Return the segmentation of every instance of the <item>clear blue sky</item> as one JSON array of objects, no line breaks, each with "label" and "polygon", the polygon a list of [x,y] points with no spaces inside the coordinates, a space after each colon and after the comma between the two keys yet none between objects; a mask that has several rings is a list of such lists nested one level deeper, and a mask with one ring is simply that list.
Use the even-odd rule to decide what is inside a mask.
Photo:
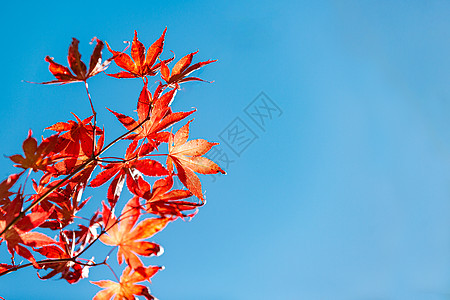
[{"label": "clear blue sky", "polygon": [[[223,143],[221,149],[232,160],[226,177],[202,177],[208,202],[192,222],[177,221],[154,239],[165,247],[165,254],[145,262],[164,265],[167,269],[155,276],[151,290],[161,300],[217,300],[277,299],[310,300],[450,300],[450,2],[446,1],[210,1],[130,1],[24,2],[2,4],[0,51],[2,59],[0,120],[1,154],[18,154],[29,127],[38,135],[49,125],[70,118],[70,111],[85,117],[89,112],[82,85],[46,86],[27,84],[20,80],[41,81],[51,80],[44,57],[48,55],[63,63],[72,37],[79,38],[81,51],[85,60],[92,51],[88,43],[94,35],[111,43],[116,49],[122,47],[121,41],[130,40],[135,29],[146,46],[153,42],[167,25],[166,50],[172,50],[179,56],[199,49],[198,59],[219,59],[200,73],[202,78],[216,81],[212,84],[187,84],[177,97],[175,109],[185,110],[195,106],[198,110],[191,135],[217,141],[232,121],[247,125],[257,138],[237,155]],[[71,286],[63,281],[40,281],[32,269],[0,278],[0,295],[8,299],[90,299],[99,289],[85,280]],[[122,81],[100,77],[89,82],[101,121],[107,129],[107,138],[113,137],[123,129],[103,107],[131,114],[141,85],[140,81]],[[280,108],[260,128],[244,111],[262,91]],[[112,276],[107,268],[91,269],[90,281]],[[2,158],[0,164],[2,178],[14,171],[8,159]],[[6,252],[0,250],[1,262],[7,259]],[[95,202],[103,200],[103,194],[97,194]]]}]

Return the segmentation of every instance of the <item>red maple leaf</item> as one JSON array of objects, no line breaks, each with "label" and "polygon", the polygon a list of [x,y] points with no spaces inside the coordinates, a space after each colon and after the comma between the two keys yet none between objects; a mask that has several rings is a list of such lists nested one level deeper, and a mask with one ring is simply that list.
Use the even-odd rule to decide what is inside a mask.
[{"label": "red maple leaf", "polygon": [[48,56],[44,59],[50,63],[49,68],[50,72],[57,78],[56,80],[40,83],[43,84],[56,84],[54,83],[64,84],[74,82],[86,82],[87,79],[107,69],[109,65],[114,57],[107,60],[102,63],[102,51],[104,44],[102,41],[94,37],[92,41],[96,41],[97,42],[90,60],[89,69],[86,66],[81,60],[81,56],[78,50],[79,41],[77,39],[73,38],[72,42],[69,48],[68,57],[68,61],[70,69],[53,61],[53,58]]},{"label": "red maple leaf", "polygon": [[135,151],[137,145],[137,141],[133,141],[126,150],[125,158],[123,162],[110,163],[102,167],[105,169],[97,175],[90,183],[90,187],[97,187],[102,185],[115,176],[109,187],[107,197],[107,198],[113,207],[119,198],[124,182],[126,182],[129,190],[134,191],[138,178],[142,177],[141,173],[147,176],[164,176],[169,174],[162,164],[157,161],[150,159],[138,159],[138,155]]},{"label": "red maple leaf", "polygon": [[[77,122],[70,120],[66,123],[60,122],[46,128],[48,130],[52,130],[60,133],[65,132],[65,133],[59,136],[59,138],[57,150],[64,154],[71,156],[79,156],[81,151],[81,153],[88,156],[92,154],[93,138],[93,127],[90,123],[93,117],[93,115],[83,120],[80,119],[77,115],[73,114]],[[101,136],[104,132],[98,127],[96,127],[96,134]]]},{"label": "red maple leaf", "polygon": [[146,256],[161,254],[162,247],[154,243],[142,240],[147,239],[163,229],[173,218],[149,218],[142,221],[134,227],[140,216],[140,210],[139,197],[134,197],[124,206],[119,222],[116,218],[106,206],[104,206],[103,213],[104,224],[108,235],[103,235],[99,238],[104,244],[119,247],[117,258],[120,265],[123,261],[123,257],[131,268],[136,269],[143,266],[142,262],[136,254]]},{"label": "red maple leaf", "polygon": [[153,97],[147,88],[147,84],[146,82],[139,96],[137,109],[138,117],[138,121],[136,121],[130,117],[110,110],[128,130],[133,130],[133,133],[127,138],[138,140],[146,138],[152,146],[157,147],[162,142],[167,142],[170,134],[169,132],[161,132],[161,131],[192,114],[195,110],[187,112],[177,112],[173,113],[170,108],[170,105],[174,98],[176,90],[172,90],[160,96],[161,92],[161,86],[159,86],[155,92]]},{"label": "red maple leaf", "polygon": [[8,190],[10,190],[10,189],[17,181],[24,172],[23,170],[21,173],[15,174],[10,175],[8,178],[0,183],[0,205],[2,206],[7,204],[9,200],[9,196],[13,195],[14,193]]},{"label": "red maple leaf", "polygon": [[132,273],[132,269],[128,266],[122,273],[119,283],[108,280],[103,280],[94,282],[90,281],[93,284],[106,289],[97,293],[93,299],[94,300],[108,300],[115,295],[114,300],[129,300],[136,299],[135,296],[139,295],[144,296],[147,300],[151,300],[155,299],[150,293],[147,287],[135,283],[141,282],[146,280],[150,281],[150,278],[156,274],[163,267],[155,266],[151,266],[147,267],[140,267]]},{"label": "red maple leaf", "polygon": [[[81,199],[84,188],[82,183],[75,185],[69,183],[63,188],[58,188],[46,197],[40,204],[45,209],[49,209],[54,206],[54,211],[44,223],[39,227],[48,228],[54,230],[61,229],[74,222],[77,213],[80,211],[90,198],[86,199],[83,202]],[[44,192],[48,191],[49,187],[35,186],[35,188],[38,192],[30,199],[39,199]]]},{"label": "red maple leaf", "polygon": [[[38,274],[39,278],[44,280],[49,279],[58,274],[61,274],[61,278],[66,280],[70,283],[76,283],[82,278],[87,277],[87,271],[89,266],[79,264],[75,261],[72,260],[75,254],[74,249],[75,243],[70,243],[70,240],[65,237],[65,233],[60,233],[60,240],[66,240],[65,242],[61,242],[55,245],[49,245],[34,249],[35,251],[51,260],[44,263],[40,263],[40,267],[45,270],[51,269],[51,271],[42,277]],[[50,261],[53,259],[57,261],[54,262]]]},{"label": "red maple leaf", "polygon": [[[14,253],[16,253],[32,262],[35,267],[39,268],[32,254],[25,246],[34,247],[39,247],[56,243],[53,239],[41,233],[35,232],[29,232],[33,229],[39,226],[49,217],[53,210],[46,211],[39,207],[37,209],[22,218],[13,226],[7,230],[0,238],[0,243],[4,240],[6,241],[8,250],[14,259]],[[2,232],[6,227],[9,224],[19,215],[23,205],[23,198],[19,193],[16,198],[7,205],[6,209],[0,208],[0,232]]]},{"label": "red maple leaf", "polygon": [[[38,274],[39,278],[44,280],[49,279],[53,277],[58,274],[61,274],[61,278],[67,280],[70,284],[75,283],[81,279],[82,275],[83,267],[69,260],[70,261],[54,262],[48,262],[40,264],[41,268],[46,270],[51,269],[49,273],[42,277]],[[45,256],[50,259],[70,259],[71,257],[67,252],[63,250],[59,247],[54,245],[49,245],[34,250]]]},{"label": "red maple leaf", "polygon": [[[108,50],[114,55],[114,62],[120,67],[126,70],[115,74],[107,74],[110,76],[118,78],[132,78],[150,76],[154,76],[161,67],[161,63],[155,64],[163,49],[165,33],[167,29],[165,29],[159,39],[154,42],[148,49],[146,55],[144,45],[137,39],[137,30],[135,33],[131,48],[131,56],[121,52],[112,50],[107,43]],[[168,63],[174,59],[172,58],[168,59],[163,62]]]},{"label": "red maple leaf", "polygon": [[211,143],[205,140],[201,139],[187,141],[189,136],[189,125],[191,121],[190,120],[187,124],[180,128],[174,136],[170,136],[169,143],[169,154],[167,158],[167,167],[172,173],[173,169],[173,165],[175,165],[177,169],[177,175],[182,183],[187,188],[197,197],[202,200],[204,200],[200,180],[194,172],[202,174],[207,174],[226,173],[219,166],[207,158],[203,157],[213,146],[219,143]]},{"label": "red maple leaf", "polygon": [[49,138],[43,140],[39,146],[36,139],[32,137],[32,132],[30,129],[28,136],[23,143],[22,147],[24,152],[25,157],[18,154],[8,157],[18,165],[14,166],[26,169],[31,169],[36,172],[39,170],[48,171],[47,166],[53,163],[52,159],[46,156],[51,152],[55,146],[57,141],[57,135],[50,136]]},{"label": "red maple leaf", "polygon": [[[94,143],[93,129],[93,125],[90,123],[93,117],[93,115],[83,120],[79,119],[77,115],[73,114],[77,122],[70,120],[67,123],[59,122],[45,129],[56,131],[60,133],[66,132],[59,136],[58,141],[52,154],[54,155],[53,159],[64,159],[55,165],[55,172],[59,172],[61,174],[68,174],[76,165],[81,164],[84,159],[91,156]],[[95,126],[96,135],[100,137],[96,149],[97,152],[102,147],[104,139],[103,131],[99,128]]]},{"label": "red maple leaf", "polygon": [[[165,178],[156,180],[151,191],[149,184],[142,182],[139,184],[140,190],[140,197],[146,200],[146,211],[150,213],[164,217],[166,216],[189,217],[193,217],[197,212],[197,208],[205,204],[185,201],[180,201],[180,199],[184,199],[192,196],[192,193],[188,190],[170,190],[173,186],[173,177],[172,175]],[[192,213],[188,214],[183,213],[186,211],[191,211],[196,210]]]},{"label": "red maple leaf", "polygon": [[171,73],[165,62],[161,62],[161,75],[162,79],[166,81],[167,85],[177,87],[181,83],[189,81],[205,81],[201,79],[196,77],[187,77],[188,75],[206,65],[218,61],[216,60],[210,60],[202,62],[197,63],[190,66],[192,61],[193,56],[199,52],[197,51],[185,56],[178,61],[173,67]]}]

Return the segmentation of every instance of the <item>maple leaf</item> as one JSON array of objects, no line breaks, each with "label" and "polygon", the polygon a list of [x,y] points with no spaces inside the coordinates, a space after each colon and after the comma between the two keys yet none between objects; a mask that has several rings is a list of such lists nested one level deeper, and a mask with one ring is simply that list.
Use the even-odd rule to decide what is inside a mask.
[{"label": "maple leaf", "polygon": [[[83,120],[82,120],[76,115],[72,113],[75,118],[77,122],[70,120],[66,123],[60,122],[46,128],[48,130],[52,130],[60,133],[65,132],[65,133],[59,136],[60,140],[58,142],[59,152],[60,150],[63,154],[67,154],[71,156],[79,156],[81,153],[88,156],[92,154],[93,136],[93,127],[90,123],[93,117],[91,116]],[[103,131],[98,127],[95,128],[97,135],[103,135]]]},{"label": "maple leaf", "polygon": [[108,235],[103,235],[99,238],[104,244],[112,246],[118,246],[119,248],[117,255],[118,264],[122,264],[124,256],[126,262],[131,268],[136,269],[144,265],[136,254],[146,256],[161,254],[162,248],[158,245],[154,243],[142,240],[147,239],[163,229],[173,218],[148,218],[135,225],[139,218],[141,208],[139,202],[139,197],[134,197],[124,206],[119,222],[108,208],[104,204],[103,216],[105,227]]},{"label": "maple leaf", "polygon": [[202,174],[214,174],[219,173],[226,174],[216,163],[202,156],[208,152],[213,146],[219,143],[211,143],[205,140],[201,139],[187,141],[189,136],[189,126],[190,122],[180,128],[174,136],[170,136],[168,145],[169,149],[169,154],[167,158],[167,166],[169,171],[173,172],[173,165],[175,165],[177,169],[177,176],[186,188],[187,188],[197,197],[202,200],[204,200],[200,180],[194,172]]},{"label": "maple leaf", "polygon": [[[64,261],[60,262],[48,262],[39,265],[43,270],[52,269],[49,273],[42,277],[38,274],[39,278],[43,280],[49,279],[60,273],[62,279],[66,279],[70,284],[75,283],[82,278],[83,267],[82,266],[71,261]],[[50,245],[48,246],[44,246],[33,250],[51,259],[69,259],[72,257],[59,247],[54,245]]]},{"label": "maple leaf", "polygon": [[[146,211],[149,213],[161,216],[193,217],[197,212],[199,207],[204,206],[204,203],[198,203],[178,200],[183,199],[193,196],[189,190],[170,190],[173,186],[173,175],[155,181],[155,182],[151,191],[149,184],[145,182],[140,182],[139,196],[146,200]],[[195,210],[193,213],[187,214],[182,212]]]},{"label": "maple leaf", "polygon": [[[93,115],[83,120],[79,119],[77,115],[73,114],[77,122],[70,120],[67,123],[59,122],[45,129],[55,131],[59,133],[66,132],[58,137],[58,141],[52,154],[54,155],[54,159],[63,159],[63,161],[56,164],[55,167],[55,171],[64,174],[70,173],[76,165],[81,164],[84,158],[86,158],[92,155],[93,147],[94,143],[93,142],[94,137],[93,134],[93,125],[90,123],[93,117]],[[99,128],[95,126],[96,135],[100,137],[96,151],[99,151],[99,147],[103,146],[104,136],[103,131]]]},{"label": "maple leaf", "polygon": [[171,73],[165,62],[161,62],[161,75],[162,79],[166,81],[167,85],[178,87],[177,86],[181,83],[189,81],[205,81],[201,79],[196,77],[185,77],[187,76],[196,70],[197,70],[206,65],[218,61],[216,60],[210,60],[202,62],[197,63],[190,66],[192,61],[193,56],[199,52],[197,51],[185,56],[178,61],[174,66]]},{"label": "maple leaf", "polygon": [[32,169],[35,173],[39,170],[48,171],[47,166],[53,162],[51,158],[46,157],[53,149],[56,144],[57,140],[57,135],[50,136],[49,138],[43,140],[39,146],[36,139],[32,137],[32,132],[30,129],[28,136],[23,143],[22,147],[24,152],[25,157],[18,154],[8,157],[18,165],[14,166],[26,169]]},{"label": "maple leaf", "polygon": [[[3,239],[6,241],[8,250],[14,259],[14,254],[16,253],[32,262],[35,267],[39,268],[31,252],[25,247],[23,245],[31,247],[39,247],[56,243],[53,239],[41,233],[35,232],[29,232],[33,229],[41,225],[52,213],[53,209],[46,211],[39,207],[36,210],[20,219],[16,224],[7,230],[0,238],[0,244]],[[6,209],[0,208],[0,232],[2,232],[6,227],[9,224],[19,215],[23,205],[23,198],[19,193],[16,198],[10,203],[8,205]]]},{"label": "maple leaf", "polygon": [[23,170],[22,172],[8,176],[8,178],[0,183],[0,206],[1,206],[5,205],[8,201],[9,200],[9,196],[13,195],[14,193],[9,191],[10,189],[17,181],[24,172]]},{"label": "maple leaf", "polygon": [[89,69],[86,66],[81,60],[81,56],[78,49],[79,41],[74,37],[68,51],[68,61],[70,69],[64,66],[54,62],[50,56],[46,56],[45,60],[49,63],[49,71],[57,78],[56,80],[40,83],[43,84],[56,84],[54,83],[64,84],[74,82],[86,82],[87,79],[107,69],[109,65],[114,57],[112,57],[102,63],[102,51],[104,44],[102,41],[94,37],[92,41],[96,41],[96,45],[90,58]]},{"label": "maple leaf", "polygon": [[[78,282],[82,278],[87,277],[87,271],[90,266],[83,266],[71,260],[75,253],[73,248],[75,244],[68,245],[68,243],[59,243],[56,245],[49,245],[34,249],[37,252],[49,259],[60,260],[64,261],[57,261],[53,262],[49,261],[44,263],[40,263],[40,267],[45,270],[52,269],[49,273],[42,277],[38,273],[38,277],[43,280],[49,279],[53,277],[58,274],[61,274],[61,278],[72,284]],[[64,234],[61,234],[61,239],[63,238]]]},{"label": "maple leaf", "polygon": [[161,142],[167,142],[170,134],[169,132],[161,132],[161,131],[192,114],[195,110],[187,112],[177,112],[173,113],[169,107],[175,96],[176,90],[172,90],[160,96],[161,90],[161,86],[158,87],[154,94],[153,99],[151,94],[147,88],[147,83],[145,83],[139,97],[137,109],[138,117],[138,121],[136,121],[130,117],[110,110],[128,130],[133,130],[133,133],[129,135],[129,139],[139,140],[146,138],[151,145],[156,148]]},{"label": "maple leaf", "polygon": [[[90,198],[81,201],[83,186],[81,183],[77,185],[68,184],[65,188],[58,188],[46,197],[40,204],[45,209],[49,209],[54,206],[54,211],[44,223],[39,227],[48,228],[54,230],[61,229],[72,223],[78,211],[80,211]],[[43,188],[35,195],[30,199],[39,199],[43,191],[47,191],[49,188]]]},{"label": "maple leaf", "polygon": [[150,278],[156,274],[163,267],[155,266],[150,266],[148,267],[140,267],[132,273],[132,269],[128,266],[122,273],[119,283],[108,280],[95,281],[89,281],[93,284],[105,289],[99,292],[94,296],[93,300],[108,300],[115,295],[114,300],[134,300],[136,295],[144,296],[147,300],[151,300],[155,299],[150,293],[147,287],[135,283],[141,282],[146,280],[150,281]]},{"label": "maple leaf", "polygon": [[[115,74],[107,74],[107,75],[118,78],[132,78],[150,76],[154,76],[161,67],[161,63],[154,64],[162,52],[164,43],[164,39],[167,27],[163,32],[159,39],[154,42],[148,49],[145,55],[145,48],[141,42],[137,39],[137,31],[135,31],[134,37],[131,48],[131,56],[121,52],[112,50],[106,42],[108,49],[113,55],[115,63],[120,67],[126,70]],[[164,63],[168,63],[175,58],[171,58],[163,61]]]},{"label": "maple leaf", "polygon": [[65,235],[68,236],[72,235],[76,239],[75,243],[80,246],[80,251],[92,242],[98,237],[97,228],[100,228],[100,223],[102,219],[100,216],[100,212],[96,211],[89,221],[89,225],[87,226],[78,223],[78,229],[70,231],[64,231]]},{"label": "maple leaf", "polygon": [[[34,202],[39,200],[39,204],[43,209],[48,210],[54,208],[53,212],[48,219],[54,219],[45,221],[40,227],[53,229],[51,230],[61,229],[73,222],[76,214],[87,202],[90,198],[82,201],[82,196],[88,180],[90,179],[91,174],[95,168],[96,164],[92,164],[85,167],[65,182],[61,179],[50,181],[53,174],[48,173],[41,177],[39,184],[33,179],[32,180],[34,189],[36,193],[27,200]],[[45,199],[40,199],[44,194],[46,195]]]},{"label": "maple leaf", "polygon": [[113,207],[120,195],[124,183],[125,181],[130,191],[134,190],[137,181],[143,174],[149,176],[164,176],[169,174],[162,164],[157,161],[149,159],[138,159],[137,154],[135,151],[137,145],[137,141],[133,141],[129,146],[126,152],[124,162],[111,163],[103,166],[104,170],[97,175],[90,183],[90,187],[97,187],[102,185],[114,176],[115,176],[108,189],[107,198]]}]

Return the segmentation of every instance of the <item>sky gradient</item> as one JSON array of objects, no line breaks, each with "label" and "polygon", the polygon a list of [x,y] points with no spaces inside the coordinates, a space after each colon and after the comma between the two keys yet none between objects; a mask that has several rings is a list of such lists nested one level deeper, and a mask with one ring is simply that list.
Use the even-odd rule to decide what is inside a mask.
[{"label": "sky gradient", "polygon": [[[151,292],[160,299],[218,300],[277,299],[310,300],[450,300],[450,17],[450,1],[225,1],[166,1],[133,3],[110,1],[68,3],[48,1],[15,4],[7,2],[0,13],[2,72],[2,85],[0,118],[1,154],[10,155],[21,152],[21,144],[30,128],[39,136],[47,126],[70,118],[70,111],[86,118],[90,111],[82,84],[47,86],[28,84],[21,80],[40,82],[53,79],[43,58],[48,54],[65,65],[68,46],[73,36],[80,40],[80,50],[85,60],[92,51],[89,42],[94,35],[118,49],[138,31],[140,40],[147,46],[155,40],[167,25],[165,56],[172,50],[180,57],[198,49],[197,60],[219,59],[198,73],[200,77],[215,82],[186,84],[173,105],[178,110],[197,108],[191,128],[191,136],[221,143],[220,149],[232,162],[222,166],[229,173],[225,176],[201,177],[208,203],[191,222],[177,221],[153,238],[166,249],[161,257],[147,259],[146,263],[164,265],[166,269],[154,277]],[[31,269],[0,278],[0,293],[6,300],[27,299],[90,299],[99,289],[87,280],[113,279],[108,268],[92,268],[89,279],[70,286],[64,281],[40,281]],[[141,86],[139,80],[119,80],[99,76],[89,82],[101,124],[105,124],[108,140],[123,132],[122,127],[104,107],[132,115]],[[251,143],[235,148],[226,145],[227,131],[237,123],[247,127]],[[264,102],[274,108],[262,125],[252,109]],[[9,160],[3,157],[0,161],[2,179],[15,170]],[[5,262],[9,257],[2,247],[0,261]],[[95,194],[98,203],[104,199],[104,193]]]}]

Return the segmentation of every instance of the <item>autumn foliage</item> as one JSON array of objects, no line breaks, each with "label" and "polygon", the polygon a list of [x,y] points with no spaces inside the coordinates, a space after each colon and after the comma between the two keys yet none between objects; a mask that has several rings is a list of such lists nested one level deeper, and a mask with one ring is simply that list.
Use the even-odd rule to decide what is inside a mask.
[{"label": "autumn foliage", "polygon": [[[19,170],[0,183],[0,247],[6,247],[12,259],[0,263],[0,277],[27,267],[36,268],[39,279],[60,278],[72,284],[88,276],[90,267],[104,266],[110,269],[115,281],[105,280],[91,282],[103,289],[95,295],[93,299],[133,299],[138,296],[154,299],[146,283],[163,267],[144,265],[142,257],[157,256],[162,253],[162,246],[148,240],[178,218],[193,218],[204,202],[203,189],[197,174],[225,173],[218,165],[204,156],[216,144],[202,139],[189,139],[190,117],[196,111],[174,112],[171,105],[182,83],[203,80],[190,74],[215,60],[193,63],[195,52],[188,54],[174,63],[174,56],[162,59],[166,29],[161,36],[147,48],[139,41],[135,31],[129,56],[126,50],[112,50],[109,44],[94,37],[95,46],[88,65],[84,63],[78,50],[79,40],[73,39],[68,52],[68,67],[57,63],[49,55],[45,58],[55,79],[40,84],[65,84],[77,82],[82,83],[92,114],[83,118],[73,114],[73,119],[54,124],[46,128],[52,134],[39,140],[33,136],[31,129],[22,145],[23,154],[16,154],[8,157]],[[97,115],[89,91],[87,81],[91,77],[105,72],[113,61],[123,71],[107,74],[112,80],[130,78],[142,80],[142,89],[136,102],[137,116],[131,117],[108,108],[124,128],[123,134],[109,141],[105,140],[105,130],[97,125]],[[85,257],[89,248],[101,244],[109,248],[101,260]],[[124,266],[120,279],[108,262],[110,255],[116,250],[118,264]],[[106,151],[119,143],[126,144],[126,150],[122,157],[108,156]],[[89,197],[89,190],[104,187],[105,192],[103,200]],[[159,74],[161,78],[150,92],[148,81]],[[107,60],[103,60],[102,53],[105,43],[110,53]],[[172,126],[184,120],[184,124],[177,132]],[[125,199],[122,192],[125,186],[132,196]],[[174,180],[180,181],[185,188],[174,188]],[[85,210],[88,203],[98,210]],[[119,215],[114,212],[116,207],[123,207]],[[30,263],[19,263],[24,258]]]}]

